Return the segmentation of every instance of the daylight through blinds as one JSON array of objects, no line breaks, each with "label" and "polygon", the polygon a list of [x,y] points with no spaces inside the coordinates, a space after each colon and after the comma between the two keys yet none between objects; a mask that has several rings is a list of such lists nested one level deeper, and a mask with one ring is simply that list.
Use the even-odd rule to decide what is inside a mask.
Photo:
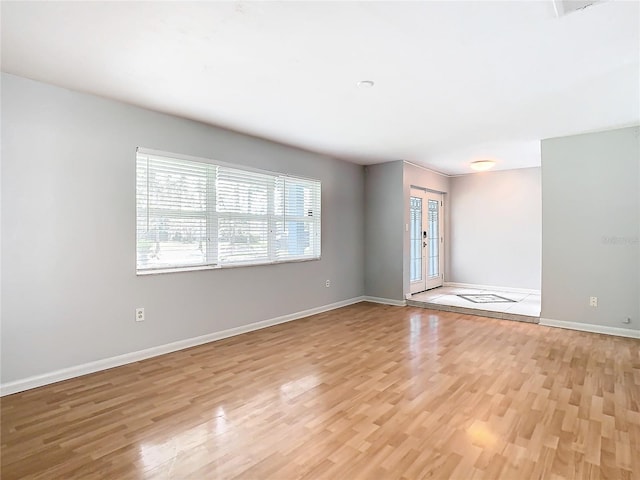
[{"label": "daylight through blinds", "polygon": [[319,181],[283,175],[147,153],[139,151],[137,155],[136,183],[137,213],[137,271],[142,272],[163,269],[209,266],[248,265],[320,258],[321,220],[321,186]]}]

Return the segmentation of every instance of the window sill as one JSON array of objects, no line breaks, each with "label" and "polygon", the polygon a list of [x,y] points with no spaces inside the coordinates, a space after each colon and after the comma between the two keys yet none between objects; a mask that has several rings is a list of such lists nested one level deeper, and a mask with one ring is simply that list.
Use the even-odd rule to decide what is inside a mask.
[{"label": "window sill", "polygon": [[136,276],[145,276],[159,274],[175,273],[184,272],[210,270],[217,270],[235,268],[270,265],[274,265],[290,263],[299,263],[320,260],[321,256],[314,258],[308,258],[290,259],[278,261],[272,261],[256,263],[240,263],[224,265],[203,265],[193,266],[175,267],[141,270],[136,271]]}]

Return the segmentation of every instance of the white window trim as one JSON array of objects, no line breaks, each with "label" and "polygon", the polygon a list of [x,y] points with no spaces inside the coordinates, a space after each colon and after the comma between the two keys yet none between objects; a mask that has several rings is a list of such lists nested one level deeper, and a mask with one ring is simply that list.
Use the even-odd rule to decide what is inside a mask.
[{"label": "white window trim", "polygon": [[[270,185],[268,197],[269,238],[268,245],[268,260],[227,263],[209,263],[203,264],[139,269],[136,260],[136,275],[141,276],[160,274],[247,267],[252,266],[270,265],[286,263],[296,263],[321,260],[322,256],[321,239],[319,239],[319,250],[318,255],[311,258],[294,256],[273,260],[275,253],[275,241],[276,231],[275,224],[273,187]],[[320,220],[318,227],[322,231],[321,222],[322,215],[321,200],[322,182],[313,178],[266,170],[205,158],[141,147],[137,147],[136,154],[163,157],[208,164],[220,167],[226,167],[244,171],[308,181],[317,182],[320,189]],[[207,258],[217,258],[218,237],[212,226],[217,225],[219,217],[226,214],[216,212],[215,195],[213,195],[213,203],[207,196],[207,235],[210,240],[207,243]],[[308,217],[286,217],[311,223],[314,222]],[[136,232],[137,228],[137,213],[136,215]]]}]

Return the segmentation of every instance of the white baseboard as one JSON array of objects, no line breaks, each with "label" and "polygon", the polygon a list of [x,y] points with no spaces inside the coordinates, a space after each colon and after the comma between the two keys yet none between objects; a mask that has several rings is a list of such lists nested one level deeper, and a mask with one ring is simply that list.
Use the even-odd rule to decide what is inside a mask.
[{"label": "white baseboard", "polygon": [[369,302],[389,305],[396,306],[406,306],[406,300],[398,300],[378,297],[370,296],[364,296],[363,301]]},{"label": "white baseboard", "polygon": [[610,335],[632,338],[640,339],[640,330],[636,330],[624,328],[605,326],[574,322],[556,320],[550,319],[540,318],[539,325],[544,326],[555,327],[573,330]]},{"label": "white baseboard", "polygon": [[96,372],[116,367],[157,356],[200,345],[241,334],[292,321],[364,301],[367,297],[360,296],[334,303],[237,327],[141,350],[62,369],[6,383],[0,385],[0,396],[7,395]]},{"label": "white baseboard", "polygon": [[541,290],[507,287],[495,286],[472,284],[452,282],[444,282],[444,286],[449,287],[467,288],[471,289],[488,290],[494,290],[498,291],[507,292],[529,294],[541,294]]}]

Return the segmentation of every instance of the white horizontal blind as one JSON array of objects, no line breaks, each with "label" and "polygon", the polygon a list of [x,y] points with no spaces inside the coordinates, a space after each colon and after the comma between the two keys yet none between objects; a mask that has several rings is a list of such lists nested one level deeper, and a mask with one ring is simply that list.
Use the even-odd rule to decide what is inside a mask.
[{"label": "white horizontal blind", "polygon": [[136,188],[137,206],[137,272],[191,267],[249,265],[320,258],[321,186],[319,181],[165,156],[138,152],[137,158]]},{"label": "white horizontal blind", "polygon": [[275,255],[280,260],[304,258],[308,256],[319,256],[321,235],[319,218],[320,212],[320,186],[318,182],[298,178],[286,177],[282,179],[282,208],[277,210],[276,223],[276,246]]},{"label": "white horizontal blind", "polygon": [[269,260],[269,254],[270,206],[273,202],[273,187],[275,180],[275,176],[218,166],[217,174],[218,252],[218,257],[221,264],[228,264],[254,262],[264,262]]},{"label": "white horizontal blind", "polygon": [[169,268],[176,265],[185,266],[198,266],[213,263],[207,256],[207,230],[208,198],[215,196],[214,185],[208,181],[208,165],[189,161],[144,155],[137,155],[137,269],[150,269]]}]

